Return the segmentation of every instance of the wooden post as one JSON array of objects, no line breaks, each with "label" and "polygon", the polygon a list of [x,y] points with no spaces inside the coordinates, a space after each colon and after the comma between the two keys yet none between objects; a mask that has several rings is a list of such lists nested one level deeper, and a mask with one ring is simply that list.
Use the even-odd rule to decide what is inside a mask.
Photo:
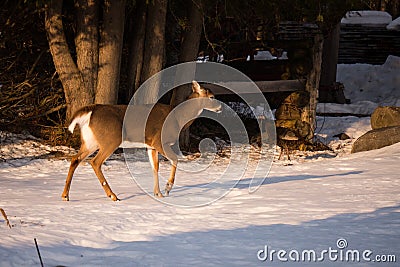
[{"label": "wooden post", "polygon": [[323,55],[321,70],[321,78],[320,82],[321,86],[332,86],[336,82],[336,78],[338,58],[339,43],[340,33],[340,23],[338,23],[332,30],[324,41],[323,46]]},{"label": "wooden post", "polygon": [[323,38],[322,34],[315,34],[314,41],[312,51],[312,61],[313,65],[311,70],[307,76],[305,91],[309,92],[310,97],[310,101],[308,106],[304,107],[301,116],[302,120],[308,123],[311,127],[309,136],[307,137],[308,141],[313,142],[314,131],[316,126],[316,108],[318,100],[318,92],[320,80],[322,56]]}]

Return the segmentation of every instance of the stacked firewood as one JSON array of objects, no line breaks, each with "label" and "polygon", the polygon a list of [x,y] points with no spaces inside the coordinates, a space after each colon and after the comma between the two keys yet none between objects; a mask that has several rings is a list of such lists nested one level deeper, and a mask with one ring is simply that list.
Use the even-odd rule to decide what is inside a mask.
[{"label": "stacked firewood", "polygon": [[278,108],[275,114],[276,120],[276,132],[277,144],[281,149],[279,160],[286,153],[289,160],[290,160],[290,152],[293,150],[305,150],[307,145],[310,144],[308,137],[310,135],[311,129],[310,124],[302,120],[302,109],[309,104],[309,96],[307,92],[303,91],[296,91],[289,95],[281,104]]}]

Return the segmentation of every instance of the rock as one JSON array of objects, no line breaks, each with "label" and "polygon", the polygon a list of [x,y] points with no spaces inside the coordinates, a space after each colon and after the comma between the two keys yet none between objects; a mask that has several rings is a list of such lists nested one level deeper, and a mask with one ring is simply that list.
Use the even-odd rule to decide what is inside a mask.
[{"label": "rock", "polygon": [[371,116],[371,125],[372,129],[376,129],[393,126],[400,126],[400,107],[395,107],[385,106],[383,107],[379,107],[375,109]]},{"label": "rock", "polygon": [[400,142],[400,126],[391,126],[393,127],[388,127],[376,129],[371,130],[358,138],[353,145],[351,153],[366,151],[377,149],[394,144]]},{"label": "rock", "polygon": [[339,133],[341,134],[333,135],[333,137],[338,137],[340,141],[341,140],[344,140],[351,139],[351,137],[345,133]]}]

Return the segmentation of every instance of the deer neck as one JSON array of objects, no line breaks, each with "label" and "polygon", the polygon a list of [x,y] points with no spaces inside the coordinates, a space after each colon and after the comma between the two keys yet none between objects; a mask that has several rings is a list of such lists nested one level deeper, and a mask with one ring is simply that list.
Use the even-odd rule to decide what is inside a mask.
[{"label": "deer neck", "polygon": [[202,104],[201,106],[201,101],[190,101],[190,100],[182,103],[175,108],[172,112],[174,112],[173,116],[175,117],[180,129],[181,128],[184,129],[190,126],[197,117],[202,113],[203,109],[204,109]]}]

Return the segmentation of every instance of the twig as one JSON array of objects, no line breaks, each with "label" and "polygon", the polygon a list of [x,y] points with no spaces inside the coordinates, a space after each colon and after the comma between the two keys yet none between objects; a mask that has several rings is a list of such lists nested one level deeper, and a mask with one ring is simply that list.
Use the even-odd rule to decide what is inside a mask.
[{"label": "twig", "polygon": [[11,229],[11,225],[4,210],[1,208],[0,207],[0,212],[1,212],[6,222],[7,226]]},{"label": "twig", "polygon": [[41,256],[39,248],[37,242],[36,238],[35,237],[34,240],[36,248],[38,255],[41,265],[41,267],[45,267],[44,266]]},{"label": "twig", "polygon": [[6,68],[6,71],[9,71],[16,63],[24,51],[22,48],[21,50],[16,58],[8,68]]},{"label": "twig", "polygon": [[61,110],[61,109],[66,107],[66,104],[62,104],[49,110],[41,114],[34,116],[28,116],[24,118],[18,118],[12,121],[7,123],[8,124],[12,124],[18,121],[23,121],[30,120],[38,118],[49,115],[50,114],[57,111]]},{"label": "twig", "polygon": [[47,111],[41,114],[34,116],[28,119],[32,119],[41,117],[46,116],[52,113],[60,110],[66,107],[66,104],[62,104],[56,107],[54,107]]},{"label": "twig", "polygon": [[205,20],[205,16],[203,16],[202,21],[203,26],[203,30],[204,36],[208,44],[209,45],[210,45],[214,53],[218,54],[218,53],[215,48],[216,46],[216,44],[211,42],[209,38],[208,39],[208,35],[206,29]]},{"label": "twig", "polygon": [[[14,101],[23,99],[21,100],[23,100],[27,98],[28,97],[33,94],[36,89],[37,88],[32,88],[30,91],[20,96],[13,97],[7,98],[5,98],[1,103],[13,102]],[[28,85],[29,87],[33,87],[27,83],[24,82],[24,84]]]},{"label": "twig", "polygon": [[26,76],[27,77],[28,77],[32,74],[40,59],[45,52],[47,52],[46,50],[42,50],[38,57],[37,58],[29,71]]}]

